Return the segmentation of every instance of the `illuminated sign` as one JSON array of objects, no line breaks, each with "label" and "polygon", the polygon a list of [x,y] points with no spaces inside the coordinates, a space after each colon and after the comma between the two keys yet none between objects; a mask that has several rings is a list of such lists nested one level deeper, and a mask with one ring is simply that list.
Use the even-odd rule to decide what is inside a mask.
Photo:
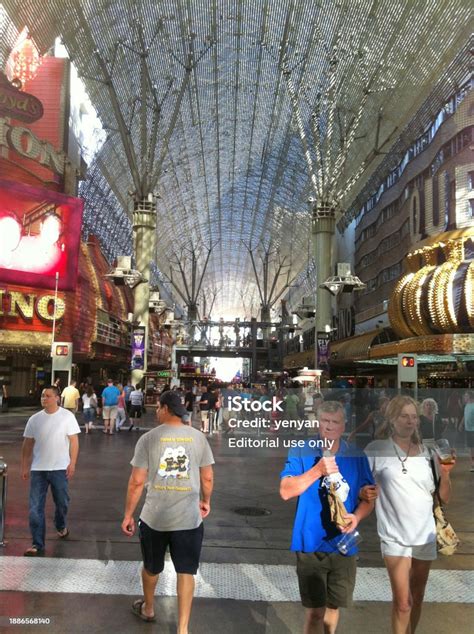
[{"label": "illuminated sign", "polygon": [[70,346],[68,345],[56,345],[55,348],[55,356],[69,356],[69,352]]},{"label": "illuminated sign", "polygon": [[29,292],[27,293],[0,288],[0,321],[4,318],[20,317],[23,321],[28,322],[32,321],[35,317],[39,318],[42,322],[52,323],[54,319],[54,310],[56,310],[56,321],[62,319],[65,314],[66,306],[64,298],[58,297],[56,303],[54,295],[48,294],[39,295]]},{"label": "illuminated sign", "polygon": [[415,366],[415,361],[414,357],[410,357],[404,356],[401,360],[401,364],[403,368],[409,367],[411,368]]},{"label": "illuminated sign", "polygon": [[34,96],[19,90],[10,83],[3,73],[0,72],[0,114],[28,123],[36,121],[43,116],[43,107],[41,102]]},{"label": "illuminated sign", "polygon": [[318,333],[317,343],[318,359],[318,367],[325,367],[328,365],[329,357],[329,335],[325,333]]},{"label": "illuminated sign", "polygon": [[58,289],[63,290],[74,290],[77,282],[77,272],[83,204],[82,200],[40,188],[0,180],[0,282],[24,285],[42,288],[54,289],[58,274]]},{"label": "illuminated sign", "polygon": [[138,326],[133,329],[132,334],[132,343],[131,366],[132,369],[144,369],[145,359],[145,351],[146,329],[144,326]]},{"label": "illuminated sign", "polygon": [[0,149],[4,147],[15,151],[22,156],[30,159],[50,169],[60,176],[64,173],[65,165],[65,157],[64,153],[58,151],[48,142],[40,140],[29,128],[10,125],[5,118],[0,118]]}]

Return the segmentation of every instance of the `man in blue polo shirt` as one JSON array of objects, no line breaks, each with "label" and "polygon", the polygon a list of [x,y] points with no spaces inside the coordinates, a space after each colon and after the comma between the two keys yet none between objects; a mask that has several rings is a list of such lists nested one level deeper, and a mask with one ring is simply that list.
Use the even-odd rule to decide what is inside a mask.
[{"label": "man in blue polo shirt", "polygon": [[112,379],[107,379],[107,386],[102,393],[102,413],[104,421],[104,428],[103,433],[112,435],[115,425],[115,420],[117,416],[120,393],[119,389],[115,386]]},{"label": "man in blue polo shirt", "polygon": [[[359,501],[359,491],[363,486],[375,484],[365,455],[342,440],[345,424],[344,406],[340,402],[326,401],[318,408],[319,440],[324,442],[324,446],[315,446],[314,439],[307,439],[304,447],[291,450],[281,476],[280,495],[285,500],[298,497],[291,547],[297,553],[297,572],[301,599],[306,611],[304,634],[335,634],[339,617],[339,608],[350,605],[355,584],[357,547],[350,550],[347,555],[340,554],[337,545],[343,533],[353,532],[361,520],[368,516],[375,506],[373,502]],[[331,521],[328,497],[329,485],[334,482],[337,494],[347,510],[345,518],[349,525],[341,529]]]}]

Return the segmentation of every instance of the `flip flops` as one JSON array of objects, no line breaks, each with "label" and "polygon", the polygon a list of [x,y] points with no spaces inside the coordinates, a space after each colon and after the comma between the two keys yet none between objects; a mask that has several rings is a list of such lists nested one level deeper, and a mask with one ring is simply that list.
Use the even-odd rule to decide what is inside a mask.
[{"label": "flip flops", "polygon": [[132,605],[132,611],[135,615],[141,619],[146,622],[152,622],[156,621],[156,617],[155,615],[151,617],[146,615],[142,612],[142,606],[144,605],[145,601],[141,599],[137,599]]},{"label": "flip flops", "polygon": [[57,534],[59,538],[64,539],[68,537],[69,535],[69,530],[70,529],[66,528],[61,531],[57,531]]},{"label": "flip flops", "polygon": [[44,554],[44,549],[41,549],[33,545],[33,546],[29,548],[24,552],[24,556],[27,557],[32,557],[43,556]]}]

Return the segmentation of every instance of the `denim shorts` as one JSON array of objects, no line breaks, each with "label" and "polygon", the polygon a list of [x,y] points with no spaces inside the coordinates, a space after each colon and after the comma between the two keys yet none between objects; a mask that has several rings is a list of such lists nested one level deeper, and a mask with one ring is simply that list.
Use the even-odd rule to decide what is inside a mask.
[{"label": "denim shorts", "polygon": [[95,418],[95,409],[90,407],[91,408],[84,408],[83,413],[85,421],[88,423],[92,422]]}]

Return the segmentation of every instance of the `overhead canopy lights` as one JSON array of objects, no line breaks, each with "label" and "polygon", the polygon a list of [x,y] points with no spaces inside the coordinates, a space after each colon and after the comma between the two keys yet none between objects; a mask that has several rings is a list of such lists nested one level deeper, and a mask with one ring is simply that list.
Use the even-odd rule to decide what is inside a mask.
[{"label": "overhead canopy lights", "polygon": [[[288,97],[283,89],[284,80],[275,58],[284,44],[296,91],[301,96],[302,126],[309,135],[311,110],[318,100],[318,94],[328,95],[323,79],[332,76],[337,109],[321,103],[321,113],[331,113],[331,120],[321,119],[320,132],[324,138],[331,129],[334,153],[327,157],[335,165],[341,129],[346,129],[359,110],[364,86],[374,90],[366,101],[340,181],[345,186],[341,203],[345,208],[357,195],[357,187],[350,189],[351,180],[365,162],[364,180],[375,170],[415,112],[433,90],[433,79],[441,74],[470,36],[471,6],[464,0],[445,2],[362,2],[348,3],[282,0],[249,3],[233,1],[180,3],[175,0],[68,2],[61,0],[2,0],[2,4],[19,29],[26,23],[33,30],[41,50],[46,52],[59,34],[84,81],[109,136],[80,191],[92,216],[87,226],[96,231],[110,256],[131,252],[131,230],[127,215],[131,182],[125,171],[126,159],[113,119],[109,93],[97,80],[100,76],[95,49],[113,64],[117,92],[134,147],[151,147],[154,133],[166,141],[168,152],[161,164],[161,146],[152,162],[162,166],[159,182],[157,263],[160,271],[168,271],[170,258],[192,239],[197,244],[215,243],[208,265],[206,285],[220,288],[214,309],[216,314],[242,315],[243,305],[259,304],[251,260],[245,245],[269,238],[291,264],[293,276],[307,265],[310,215],[306,206],[311,184]],[[191,74],[178,112],[174,111],[175,98],[164,101],[159,129],[154,126],[152,107],[145,110],[140,99],[140,61],[136,53],[140,49],[138,21],[143,28],[150,79],[160,105],[168,89],[172,95],[179,91],[185,71],[182,65],[191,38],[196,57],[210,39],[216,43]],[[337,42],[338,54],[337,73],[328,73],[332,60],[327,54]],[[146,116],[148,133],[146,145],[139,131]],[[275,289],[276,295],[286,283],[283,277]],[[145,151],[138,161],[149,161]]]}]

